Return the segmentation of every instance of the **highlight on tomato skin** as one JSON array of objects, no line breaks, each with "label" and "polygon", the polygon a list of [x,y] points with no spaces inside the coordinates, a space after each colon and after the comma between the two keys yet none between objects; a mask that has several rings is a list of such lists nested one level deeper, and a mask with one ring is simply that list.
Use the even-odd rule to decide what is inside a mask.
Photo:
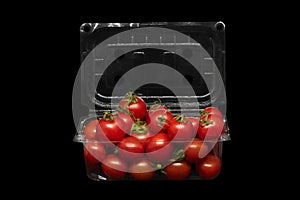
[{"label": "highlight on tomato skin", "polygon": [[197,117],[188,117],[188,119],[192,124],[194,129],[193,130],[194,133],[196,133],[198,129],[199,124],[199,120],[201,120]]}]

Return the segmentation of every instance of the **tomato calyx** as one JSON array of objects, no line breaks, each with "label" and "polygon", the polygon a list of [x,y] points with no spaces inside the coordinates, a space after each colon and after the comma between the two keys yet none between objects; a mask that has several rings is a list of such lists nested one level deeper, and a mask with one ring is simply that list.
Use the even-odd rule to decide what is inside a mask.
[{"label": "tomato calyx", "polygon": [[159,170],[160,173],[167,175],[166,171],[164,169],[162,164],[158,163],[158,165],[157,163],[155,167],[158,171]]},{"label": "tomato calyx", "polygon": [[137,95],[133,92],[129,92],[125,94],[126,98],[125,101],[127,101],[127,105],[129,105],[131,103],[137,103],[138,102]]},{"label": "tomato calyx", "polygon": [[200,117],[206,116],[210,113],[207,111],[203,111],[200,113]]},{"label": "tomato calyx", "polygon": [[127,107],[127,105],[123,106],[118,106],[117,111],[120,112],[127,114],[131,115],[129,114],[132,114],[126,109]]},{"label": "tomato calyx", "polygon": [[117,155],[119,154],[119,149],[117,145],[116,145],[113,151],[114,154]]},{"label": "tomato calyx", "polygon": [[130,112],[128,109],[128,105],[129,107],[130,103],[138,103],[138,99],[136,94],[132,92],[129,92],[125,94],[126,98],[122,100],[126,102],[124,105],[124,106],[119,105],[117,109],[118,112],[120,112],[130,115],[134,120],[135,121],[136,119],[133,112]]},{"label": "tomato calyx", "polygon": [[107,111],[105,112],[104,113],[103,118],[104,120],[112,122],[114,119],[114,117],[112,113],[108,111]]},{"label": "tomato calyx", "polygon": [[127,114],[131,117],[132,117],[135,122],[136,120],[136,119],[133,112],[131,112],[127,109],[128,105],[126,103],[126,105],[122,107],[123,106],[118,106],[117,111],[122,113]]},{"label": "tomato calyx", "polygon": [[[183,160],[184,160],[185,156],[184,149],[179,149],[178,151],[174,152],[173,157],[173,158],[169,160],[169,161],[173,163],[174,162],[179,162]],[[160,173],[167,175],[167,173],[164,169],[162,164],[158,163],[158,164],[155,165],[157,166],[153,166],[158,170],[159,170]]]},{"label": "tomato calyx", "polygon": [[182,161],[185,157],[184,149],[178,149],[180,150],[176,151],[173,153],[173,157],[168,161],[172,162],[177,162]]},{"label": "tomato calyx", "polygon": [[140,120],[141,119],[137,119],[135,123],[133,123],[133,124],[130,131],[132,133],[141,134],[145,134],[149,131],[148,130],[146,126],[146,123],[145,122]]},{"label": "tomato calyx", "polygon": [[176,121],[181,123],[186,124],[188,123],[188,119],[182,114],[178,114],[175,118]]},{"label": "tomato calyx", "polygon": [[203,114],[201,118],[200,119],[201,124],[200,122],[200,124],[202,127],[206,126],[210,124],[213,124],[213,121],[208,119],[209,114],[210,113],[206,112],[204,113]]},{"label": "tomato calyx", "polygon": [[[162,101],[158,98],[158,101],[154,101],[153,103],[154,104],[150,106],[149,111],[151,113],[162,108],[164,108],[166,107],[162,105]],[[168,108],[167,110],[169,110]]]},{"label": "tomato calyx", "polygon": [[163,114],[157,117],[158,121],[158,124],[157,125],[162,128],[164,128],[164,125],[169,125],[166,118],[166,115],[167,109]]},{"label": "tomato calyx", "polygon": [[153,105],[152,105],[149,110],[150,113],[152,113],[157,110],[161,108],[162,105],[157,103]]}]

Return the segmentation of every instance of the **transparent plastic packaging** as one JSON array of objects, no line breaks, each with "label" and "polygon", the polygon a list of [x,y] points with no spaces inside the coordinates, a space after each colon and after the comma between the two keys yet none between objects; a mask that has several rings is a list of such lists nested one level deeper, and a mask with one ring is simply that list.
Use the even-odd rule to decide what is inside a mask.
[{"label": "transparent plastic packaging", "polygon": [[[81,66],[75,81],[73,92],[73,115],[77,130],[73,141],[83,143],[85,163],[88,177],[93,180],[161,180],[212,179],[218,176],[221,171],[223,142],[230,140],[229,130],[226,114],[226,100],[225,85],[226,81],[225,66],[225,24],[221,22],[150,22],[146,23],[85,23],[80,28],[80,46]],[[133,109],[129,110],[129,106],[138,102],[137,97],[141,98],[146,106],[141,117]],[[145,135],[149,132],[151,136],[141,142],[140,137]],[[164,142],[168,144],[161,147],[156,147]],[[215,108],[220,111],[220,115],[213,109],[208,108]],[[162,111],[157,117],[154,113]],[[164,118],[169,111],[169,118]],[[119,128],[116,132],[115,124]]]}]

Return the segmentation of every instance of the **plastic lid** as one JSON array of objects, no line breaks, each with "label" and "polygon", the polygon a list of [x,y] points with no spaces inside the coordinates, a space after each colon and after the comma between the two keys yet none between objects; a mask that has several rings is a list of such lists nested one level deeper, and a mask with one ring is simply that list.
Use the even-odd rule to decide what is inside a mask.
[{"label": "plastic lid", "polygon": [[[80,44],[81,66],[75,81],[73,93],[73,111],[79,100],[81,105],[87,108],[92,113],[99,110],[100,116],[103,111],[116,109],[118,103],[129,90],[138,93],[148,104],[159,99],[166,104],[175,112],[185,110],[191,113],[213,104],[225,113],[226,106],[225,83],[226,78],[225,69],[225,24],[221,22],[149,22],[147,23],[84,23],[80,28]],[[82,110],[75,109],[79,112],[74,113],[74,118],[82,115]]]}]

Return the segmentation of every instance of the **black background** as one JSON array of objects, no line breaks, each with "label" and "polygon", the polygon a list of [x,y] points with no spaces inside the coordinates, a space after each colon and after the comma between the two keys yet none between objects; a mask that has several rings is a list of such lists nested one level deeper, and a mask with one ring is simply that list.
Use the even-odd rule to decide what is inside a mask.
[{"label": "black background", "polygon": [[[260,38],[269,35],[264,31],[265,27],[261,20],[253,17],[242,19],[221,15],[203,18],[193,15],[173,15],[166,17],[140,15],[136,16],[132,15],[91,17],[71,17],[66,14],[61,18],[48,20],[39,27],[36,32],[28,34],[37,41],[37,45],[28,44],[32,49],[29,53],[34,56],[37,67],[26,69],[27,73],[33,75],[34,79],[28,78],[20,83],[19,91],[24,92],[24,87],[22,83],[28,82],[31,90],[22,95],[24,108],[19,116],[24,116],[24,112],[31,122],[24,125],[26,134],[22,142],[26,147],[18,150],[22,161],[18,160],[17,164],[10,167],[11,174],[17,175],[14,180],[22,180],[17,182],[23,188],[29,180],[35,184],[29,189],[39,188],[38,191],[46,191],[42,194],[52,196],[65,195],[69,197],[88,196],[99,198],[103,196],[127,198],[137,198],[137,192],[141,193],[142,197],[161,197],[161,195],[181,196],[185,198],[222,196],[227,198],[233,196],[242,198],[250,195],[254,196],[258,193],[252,191],[267,191],[265,185],[275,178],[272,172],[274,166],[271,161],[271,150],[262,145],[264,139],[269,138],[273,122],[269,123],[269,118],[263,118],[263,123],[271,125],[261,127],[261,118],[256,113],[264,113],[268,116],[272,115],[269,111],[271,106],[266,102],[261,108],[261,100],[266,98],[266,90],[271,94],[274,84],[266,80],[265,72],[271,67],[265,64],[264,58],[265,54],[261,54],[262,47],[268,46],[266,41]],[[178,182],[162,181],[138,182],[130,181],[97,182],[87,179],[83,157],[83,144],[72,142],[76,131],[72,116],[72,93],[73,85],[77,71],[80,65],[79,38],[79,28],[82,23],[89,22],[126,22],[140,21],[223,21],[226,25],[226,61],[227,81],[226,85],[227,99],[227,115],[232,140],[224,143],[223,150],[223,165],[221,173],[216,179],[208,181],[184,181]],[[34,99],[24,98],[31,95],[35,95]],[[28,154],[22,153],[28,149]],[[243,194],[238,196],[237,191]],[[15,107],[20,108],[18,103]]]}]

